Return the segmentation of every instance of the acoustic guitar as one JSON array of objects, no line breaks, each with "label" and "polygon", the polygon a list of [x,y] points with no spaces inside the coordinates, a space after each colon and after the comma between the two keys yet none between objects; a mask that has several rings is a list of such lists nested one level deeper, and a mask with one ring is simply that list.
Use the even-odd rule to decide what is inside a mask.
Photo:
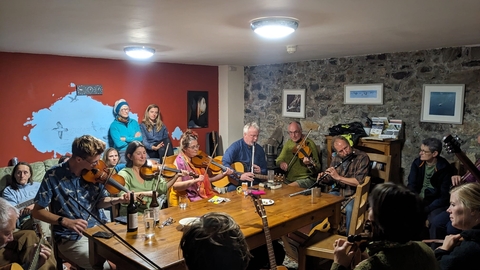
[{"label": "acoustic guitar", "polygon": [[[472,162],[464,153],[460,148],[461,143],[461,139],[457,136],[453,137],[453,136],[449,134],[443,138],[444,148],[450,153],[454,153],[458,159],[459,159],[469,172],[471,174],[476,178],[477,182],[480,182],[480,172],[478,169]],[[461,179],[463,180],[465,176],[468,176],[466,175]]]},{"label": "acoustic guitar", "polygon": [[18,204],[14,206],[16,209],[20,211],[21,210],[30,205],[34,203],[34,199],[29,199],[31,200],[28,200],[22,203]]},{"label": "acoustic guitar", "polygon": [[7,265],[6,265],[2,267],[0,267],[0,270],[24,270],[21,265],[20,265],[16,263],[12,263]]},{"label": "acoustic guitar", "polygon": [[289,270],[284,266],[277,266],[276,263],[274,251],[268,223],[266,212],[261,199],[260,195],[258,195],[250,194],[254,203],[256,210],[256,211],[262,219],[263,227],[266,240],[267,247],[268,253],[269,258],[270,270]]},{"label": "acoustic guitar", "polygon": [[[211,183],[216,187],[224,187],[231,183],[235,185],[239,184],[234,182],[233,182],[231,178],[231,177],[237,181],[240,181],[240,177],[241,175],[244,171],[244,165],[240,162],[234,162],[231,167],[234,171],[232,175],[230,175],[230,177],[227,175],[221,179]],[[284,175],[274,175],[274,179],[272,179],[276,182],[282,182],[286,179]],[[263,180],[268,180],[268,175],[258,174],[254,174],[254,178],[260,179]],[[227,168],[227,167],[220,165],[214,164],[220,167],[224,172]]]}]

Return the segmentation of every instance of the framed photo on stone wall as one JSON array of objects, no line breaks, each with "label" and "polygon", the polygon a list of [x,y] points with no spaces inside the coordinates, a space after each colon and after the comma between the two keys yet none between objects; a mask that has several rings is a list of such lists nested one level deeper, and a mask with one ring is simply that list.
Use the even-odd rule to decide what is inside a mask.
[{"label": "framed photo on stone wall", "polygon": [[463,113],[465,84],[423,84],[423,90],[421,112],[421,122],[445,123],[456,124],[462,124],[463,120]]},{"label": "framed photo on stone wall", "polygon": [[301,118],[305,118],[305,89],[284,89],[283,91],[282,114],[282,116],[287,117]]},{"label": "framed photo on stone wall", "polygon": [[345,85],[344,90],[345,90],[344,95],[344,104],[351,104],[374,105],[383,105],[383,84],[381,83],[379,84],[361,84]]}]

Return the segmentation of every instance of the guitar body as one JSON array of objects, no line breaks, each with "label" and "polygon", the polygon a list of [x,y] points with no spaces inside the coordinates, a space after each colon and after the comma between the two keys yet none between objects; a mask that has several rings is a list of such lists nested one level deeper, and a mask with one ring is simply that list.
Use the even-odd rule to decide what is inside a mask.
[{"label": "guitar body", "polygon": [[[229,176],[227,174],[226,176],[219,180],[211,183],[216,187],[220,187],[218,188],[226,187],[229,183],[236,184],[231,181]],[[237,162],[232,164],[232,169],[236,171],[237,172],[243,172],[244,168],[243,164],[239,162]],[[222,173],[222,171],[218,172],[221,173]]]},{"label": "guitar body", "polygon": [[21,265],[20,265],[16,263],[12,263],[2,267],[0,267],[0,270],[24,270]]}]

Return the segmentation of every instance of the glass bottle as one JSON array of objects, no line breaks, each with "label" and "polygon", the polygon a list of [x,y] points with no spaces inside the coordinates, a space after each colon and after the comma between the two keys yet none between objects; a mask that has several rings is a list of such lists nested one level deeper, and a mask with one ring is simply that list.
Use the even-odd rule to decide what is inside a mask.
[{"label": "glass bottle", "polygon": [[138,213],[137,206],[135,203],[135,197],[134,192],[131,192],[130,197],[130,202],[127,207],[127,232],[136,232],[138,229]]},{"label": "glass bottle", "polygon": [[154,210],[154,216],[155,224],[158,225],[159,223],[159,216],[160,206],[157,199],[157,193],[156,191],[152,191],[152,199],[149,207]]}]

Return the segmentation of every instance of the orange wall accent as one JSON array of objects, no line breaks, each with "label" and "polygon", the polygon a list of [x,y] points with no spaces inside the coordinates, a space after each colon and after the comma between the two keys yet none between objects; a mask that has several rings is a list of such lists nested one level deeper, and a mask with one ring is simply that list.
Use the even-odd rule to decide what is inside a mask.
[{"label": "orange wall accent", "polygon": [[[140,121],[143,119],[145,108],[153,102],[160,106],[162,118],[171,134],[177,125],[185,132],[187,125],[187,90],[208,91],[208,118],[209,128],[195,129],[199,136],[199,143],[203,148],[205,144],[205,134],[213,130],[218,131],[218,66],[207,66],[161,63],[139,63],[120,60],[114,60],[15,53],[0,52],[0,114],[3,118],[1,122],[2,130],[0,134],[0,166],[6,166],[11,158],[15,156],[21,161],[33,162],[53,158],[54,152],[44,153],[38,152],[28,139],[29,130],[32,126],[23,126],[27,119],[32,117],[32,113],[44,108],[48,108],[59,98],[72,92],[76,89],[69,86],[71,82],[78,84],[101,84],[103,88],[103,95],[91,95],[93,99],[112,106],[116,100],[123,98],[127,100],[133,113],[137,113]],[[174,146],[178,146],[178,141],[173,141]]]}]

